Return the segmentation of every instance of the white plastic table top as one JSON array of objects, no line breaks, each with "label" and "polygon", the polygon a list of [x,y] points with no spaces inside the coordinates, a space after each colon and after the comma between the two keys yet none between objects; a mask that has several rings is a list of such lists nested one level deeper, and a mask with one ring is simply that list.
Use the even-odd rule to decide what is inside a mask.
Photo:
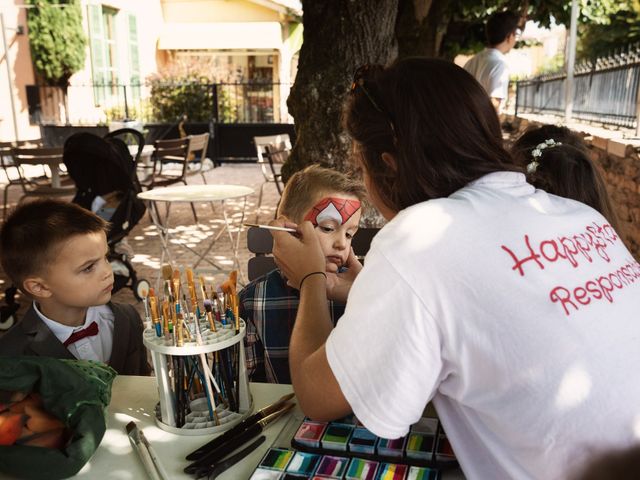
[{"label": "white plastic table top", "polygon": [[138,194],[138,197],[144,200],[160,202],[203,202],[220,201],[237,198],[245,197],[254,193],[253,189],[247,186],[240,185],[220,184],[212,184],[208,185],[184,185],[167,187],[154,189],[144,192]]},{"label": "white plastic table top", "polygon": [[[119,376],[115,378],[112,389],[112,398],[106,414],[107,428],[105,435],[96,452],[89,461],[73,479],[92,480],[134,480],[148,478],[137,454],[133,451],[125,431],[126,425],[133,420],[143,431],[158,454],[171,480],[192,480],[194,476],[185,474],[182,470],[189,463],[183,458],[189,453],[214,437],[210,435],[196,436],[186,436],[173,434],[160,429],[153,420],[155,406],[158,401],[158,391],[155,377]],[[244,480],[249,478],[261,459],[283,430],[289,426],[288,421],[293,415],[298,423],[304,417],[297,405],[294,410],[265,430],[266,441],[252,453],[218,477],[221,480]],[[254,412],[275,401],[292,390],[292,385],[251,383],[250,388],[254,402]],[[465,475],[458,469],[443,472],[442,480],[465,480]],[[18,480],[4,475],[0,473],[0,480]]]}]

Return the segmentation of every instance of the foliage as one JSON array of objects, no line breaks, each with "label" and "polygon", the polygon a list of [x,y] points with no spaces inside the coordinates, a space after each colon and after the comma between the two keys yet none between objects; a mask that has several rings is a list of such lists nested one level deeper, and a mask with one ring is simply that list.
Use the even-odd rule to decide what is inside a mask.
[{"label": "foliage", "polygon": [[83,68],[85,63],[87,41],[82,28],[82,18],[80,6],[78,0],[28,0],[28,4],[36,6],[27,10],[27,19],[31,52],[34,65],[37,74],[46,85],[67,87],[69,78],[76,72]]},{"label": "foliage", "polygon": [[[135,119],[144,122],[150,122],[153,118],[153,114],[150,102],[146,99],[139,101],[137,105],[129,105],[127,109],[128,113],[128,118]],[[106,125],[113,121],[121,121],[127,118],[126,112],[124,106],[120,105],[104,109]]]},{"label": "foliage", "polygon": [[174,78],[154,78],[150,80],[151,90],[150,98],[153,115],[157,121],[174,122],[186,114],[189,121],[206,122],[212,117],[214,96],[212,89],[208,79],[194,75]]},{"label": "foliage", "polygon": [[[445,56],[451,58],[459,53],[472,54],[483,48],[484,44],[484,24],[491,15],[502,10],[509,10],[526,15],[527,20],[537,21],[541,26],[549,27],[552,23],[570,25],[571,2],[564,0],[532,0],[524,4],[520,1],[508,0],[479,1],[475,0],[454,0],[448,2],[447,12],[442,17],[443,23],[440,27],[445,33],[441,47],[439,52],[435,52],[436,56]],[[600,0],[596,2],[591,0],[579,0],[580,8],[579,22],[583,25],[608,25],[610,17],[617,15],[619,10],[626,11],[633,8],[624,5],[638,4],[638,0],[626,0],[622,3],[614,0]],[[617,34],[621,37],[625,36],[625,30],[618,30]],[[581,32],[581,37],[590,33],[588,28]]]},{"label": "foliage", "polygon": [[535,74],[540,75],[556,73],[562,71],[564,66],[564,54],[559,53],[554,56],[548,59],[543,63]]},{"label": "foliage", "polygon": [[618,3],[618,10],[595,22],[583,25],[580,31],[581,39],[578,46],[578,60],[592,60],[598,57],[602,57],[623,49],[634,43],[640,42],[640,1],[627,1]]},{"label": "foliage", "polygon": [[188,121],[199,122],[208,122],[214,114],[215,102],[214,88],[218,101],[218,118],[220,122],[230,123],[236,121],[238,105],[234,98],[224,89],[215,84],[221,80],[230,81],[230,73],[225,69],[220,67],[215,60],[210,57],[195,56],[190,58],[174,58],[171,65],[158,74],[151,76],[147,80],[151,87],[150,105],[151,115],[155,121],[174,123],[183,116],[187,115]]}]

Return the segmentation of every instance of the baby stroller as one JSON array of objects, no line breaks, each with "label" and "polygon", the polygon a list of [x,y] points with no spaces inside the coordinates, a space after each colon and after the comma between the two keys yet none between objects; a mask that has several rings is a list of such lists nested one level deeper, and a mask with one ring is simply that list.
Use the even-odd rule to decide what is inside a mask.
[{"label": "baby stroller", "polygon": [[[126,241],[126,237],[143,216],[146,210],[144,202],[136,197],[141,189],[136,173],[136,165],[144,145],[144,137],[139,131],[131,129],[120,129],[108,134],[103,138],[88,132],[76,133],[68,138],[64,145],[63,161],[70,176],[76,184],[77,190],[73,202],[89,210],[93,211],[112,224],[107,236],[109,248],[109,259],[114,272],[114,285],[112,294],[125,287],[131,288],[135,297],[139,300],[150,290],[150,283],[144,279],[139,279],[130,261],[133,255],[133,251]],[[130,154],[128,146],[122,138],[137,144],[138,150],[135,158]]]}]

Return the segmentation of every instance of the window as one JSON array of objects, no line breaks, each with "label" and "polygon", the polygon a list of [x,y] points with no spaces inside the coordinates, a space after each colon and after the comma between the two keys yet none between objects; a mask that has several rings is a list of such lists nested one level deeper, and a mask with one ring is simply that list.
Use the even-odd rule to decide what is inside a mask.
[{"label": "window", "polygon": [[137,100],[140,96],[140,75],[137,24],[136,17],[102,5],[89,4],[88,10],[92,76],[94,87],[94,99],[96,106],[108,107],[124,103],[123,94]]}]

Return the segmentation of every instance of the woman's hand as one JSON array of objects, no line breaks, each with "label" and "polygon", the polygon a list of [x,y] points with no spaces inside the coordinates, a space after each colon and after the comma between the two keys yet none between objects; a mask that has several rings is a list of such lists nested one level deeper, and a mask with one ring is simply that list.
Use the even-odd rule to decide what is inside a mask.
[{"label": "woman's hand", "polygon": [[308,274],[314,272],[325,272],[326,261],[312,224],[306,221],[299,225],[288,222],[283,216],[269,223],[272,226],[296,228],[298,232],[296,236],[287,232],[271,231],[274,240],[273,253],[276,263],[288,281],[289,285],[299,289],[301,280]]},{"label": "woman's hand", "polygon": [[327,272],[327,297],[332,300],[343,302],[346,302],[351,287],[357,276],[363,267],[353,251],[353,248],[351,248],[347,262],[344,266],[348,269],[341,273],[331,273]]}]

